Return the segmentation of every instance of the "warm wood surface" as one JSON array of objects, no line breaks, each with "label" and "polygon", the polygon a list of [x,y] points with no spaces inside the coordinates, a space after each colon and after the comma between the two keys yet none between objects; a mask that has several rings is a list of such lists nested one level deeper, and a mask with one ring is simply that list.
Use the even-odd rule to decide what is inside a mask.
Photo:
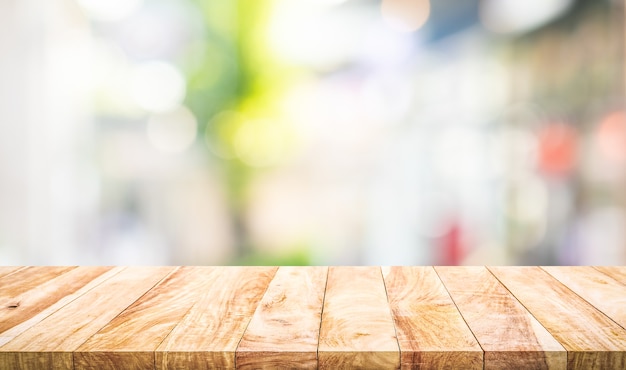
[{"label": "warm wood surface", "polygon": [[348,368],[397,369],[400,364],[400,355],[393,321],[387,300],[385,288],[380,267],[329,267],[320,331],[319,348],[319,367],[325,369]]},{"label": "warm wood surface", "polygon": [[16,271],[24,268],[25,267],[15,266],[0,266],[0,277],[10,274]]},{"label": "warm wood surface", "polygon": [[117,273],[122,268],[98,267],[79,267],[48,281],[24,293],[10,298],[14,302],[0,303],[3,311],[0,327],[0,345],[6,343],[29,328],[41,321],[75,299],[81,296],[111,276]]},{"label": "warm wood surface", "polygon": [[626,290],[626,285],[619,282],[597,270],[591,267],[565,267],[551,266],[542,268],[545,270],[575,293],[601,311],[610,318],[624,328],[626,328]]},{"label": "warm wood surface", "polygon": [[603,273],[624,284],[626,284],[626,268],[622,267],[614,266],[595,266],[594,268],[599,271]]},{"label": "warm wood surface", "polygon": [[568,352],[568,369],[626,369],[626,330],[617,324],[558,280],[539,267],[520,267],[516,268],[498,267],[489,267],[494,274],[541,324],[558,340]]},{"label": "warm wood surface", "polygon": [[278,367],[289,368],[316,368],[321,315],[328,268],[324,267],[284,267],[279,270],[265,293],[250,322],[237,350],[237,363],[239,368],[252,369],[264,368],[273,369]]},{"label": "warm wood surface", "polygon": [[144,294],[169,272],[172,268],[126,268],[111,277],[17,336],[6,344],[0,347],[0,369],[40,369],[44,368],[65,369],[70,369],[74,367],[72,356],[82,344]]},{"label": "warm wood surface", "polygon": [[0,267],[0,369],[272,369],[277,368],[454,369],[506,368],[553,369],[626,369],[626,267],[224,267]]},{"label": "warm wood surface", "polygon": [[208,288],[212,267],[180,267],[175,270],[147,293],[116,317],[79,347],[74,354],[75,364],[78,369],[118,369],[120,362],[124,364],[126,369],[140,369],[153,368],[154,362],[154,351],[197,301],[201,292]]},{"label": "warm wood surface", "polygon": [[205,282],[206,289],[200,292],[199,300],[157,349],[156,356],[156,368],[161,369],[196,369],[235,368],[235,351],[258,304],[276,272],[277,267],[215,267]]},{"label": "warm wood surface", "polygon": [[2,279],[2,288],[0,291],[0,301],[2,309],[3,319],[0,323],[0,333],[12,326],[7,322],[5,322],[4,315],[8,314],[17,309],[24,310],[23,296],[28,294],[28,292],[38,288],[41,285],[59,276],[60,275],[73,269],[73,267],[28,267],[14,273],[10,273]]},{"label": "warm wood surface", "polygon": [[565,350],[548,332],[485,267],[437,267],[435,268],[467,323],[485,352],[484,357],[484,369],[502,369],[525,368],[537,369],[564,368],[567,360]]},{"label": "warm wood surface", "polygon": [[384,267],[383,272],[388,298],[396,328],[401,355],[402,368],[421,366],[429,368],[450,368],[483,369],[483,353],[479,345],[432,267]]}]

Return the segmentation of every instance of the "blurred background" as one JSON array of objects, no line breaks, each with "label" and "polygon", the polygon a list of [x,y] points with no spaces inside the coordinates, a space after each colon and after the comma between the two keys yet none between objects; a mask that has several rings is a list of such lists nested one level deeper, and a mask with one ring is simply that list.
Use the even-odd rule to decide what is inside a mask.
[{"label": "blurred background", "polygon": [[0,0],[0,264],[232,264],[413,265],[436,264],[626,264],[626,146],[624,0],[184,0]]}]

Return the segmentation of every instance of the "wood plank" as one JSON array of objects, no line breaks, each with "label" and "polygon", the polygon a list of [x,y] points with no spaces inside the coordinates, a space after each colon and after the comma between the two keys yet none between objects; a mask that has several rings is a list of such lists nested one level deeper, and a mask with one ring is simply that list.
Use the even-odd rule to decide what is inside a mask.
[{"label": "wood plank", "polygon": [[6,303],[15,297],[18,297],[27,292],[64,273],[76,268],[75,266],[56,266],[52,267],[44,266],[30,266],[0,278],[0,302]]},{"label": "wood plank", "polygon": [[[17,270],[0,278],[0,333],[5,332],[17,323],[10,319],[14,316],[13,311],[18,309],[21,311],[20,305],[23,304],[24,295],[37,290],[43,284],[63,274],[76,268],[71,266],[58,266],[52,267],[32,266]],[[0,345],[5,343],[6,339],[0,338]]]},{"label": "wood plank", "polygon": [[568,351],[568,369],[626,369],[626,331],[606,316],[539,267],[489,267],[495,276],[504,284]]},{"label": "wood plank", "polygon": [[317,350],[323,301],[328,267],[280,267],[265,293],[250,322],[237,349],[236,362],[238,369],[273,369],[278,368],[301,369],[317,369]]},{"label": "wood plank", "polygon": [[626,284],[626,266],[594,266],[594,268],[603,273],[609,276],[615,280],[623,284]]},{"label": "wood plank", "polygon": [[566,368],[567,354],[562,346],[550,334],[485,267],[434,267],[443,283],[484,351],[484,369],[526,368],[539,369]]},{"label": "wood plank", "polygon": [[591,304],[625,329],[626,327],[626,286],[601,272],[589,266],[573,266],[569,267],[555,266],[541,267],[575,293]]},{"label": "wood plank", "polygon": [[436,273],[432,267],[388,267],[382,269],[389,302],[396,328],[401,355],[401,367],[411,369],[454,368],[483,369],[483,352]]},{"label": "wood plank", "polygon": [[0,369],[40,369],[44,368],[65,369],[73,369],[72,352],[106,324],[150,289],[175,268],[169,267],[128,267],[79,297],[18,336],[0,348]]},{"label": "wood plank", "polygon": [[121,270],[119,268],[105,267],[78,267],[56,277],[30,290],[12,298],[7,301],[0,299],[0,345],[4,344],[42,320],[46,317]]},{"label": "wood plank", "polygon": [[16,271],[25,268],[24,266],[0,266],[0,278],[6,275],[8,275],[15,272]]},{"label": "wood plank", "polygon": [[155,355],[156,369],[235,369],[235,350],[256,308],[276,271],[277,267],[217,267],[206,279],[201,291],[200,299],[157,349]]},{"label": "wood plank", "polygon": [[211,278],[214,267],[189,267],[181,267],[166,278],[85,342],[74,353],[75,369],[118,369],[122,367],[126,369],[155,369],[155,358],[154,351],[197,301],[204,281]]},{"label": "wood plank", "polygon": [[400,365],[400,354],[393,321],[387,299],[380,267],[329,267],[322,317],[318,354],[319,369],[362,368],[360,369],[397,369]]}]

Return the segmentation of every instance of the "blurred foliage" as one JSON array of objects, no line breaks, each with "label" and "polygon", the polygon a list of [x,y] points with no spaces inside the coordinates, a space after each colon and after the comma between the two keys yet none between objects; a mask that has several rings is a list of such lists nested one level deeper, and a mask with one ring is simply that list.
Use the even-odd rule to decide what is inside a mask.
[{"label": "blurred foliage", "polygon": [[311,264],[311,259],[308,250],[305,248],[301,248],[297,249],[290,249],[285,252],[277,252],[273,253],[263,252],[254,252],[234,260],[232,264],[237,265],[248,266],[252,265],[275,266],[306,266]]},{"label": "blurred foliage", "polygon": [[[249,186],[260,169],[276,155],[275,148],[290,138],[285,123],[275,118],[279,115],[276,102],[282,91],[291,82],[291,70],[274,59],[267,44],[266,32],[273,1],[267,0],[205,1],[201,0],[191,0],[199,10],[203,21],[203,37],[190,57],[195,59],[186,72],[188,80],[187,104],[196,116],[213,161],[222,169],[221,173],[227,192],[232,224],[236,235],[237,254],[245,259],[235,263],[268,264],[306,264],[307,259],[303,251],[293,256],[263,256],[254,253],[254,247],[249,240],[243,217],[247,204]],[[247,149],[243,154],[241,145]]]}]

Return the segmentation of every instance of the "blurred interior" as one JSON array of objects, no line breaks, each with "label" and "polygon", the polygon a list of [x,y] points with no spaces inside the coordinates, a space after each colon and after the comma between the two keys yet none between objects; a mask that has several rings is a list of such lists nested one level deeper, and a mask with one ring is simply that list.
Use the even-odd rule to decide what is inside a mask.
[{"label": "blurred interior", "polygon": [[0,264],[66,264],[197,265],[258,264],[302,265],[626,264],[626,140],[624,2],[620,0],[134,0],[7,0],[0,2]]}]

